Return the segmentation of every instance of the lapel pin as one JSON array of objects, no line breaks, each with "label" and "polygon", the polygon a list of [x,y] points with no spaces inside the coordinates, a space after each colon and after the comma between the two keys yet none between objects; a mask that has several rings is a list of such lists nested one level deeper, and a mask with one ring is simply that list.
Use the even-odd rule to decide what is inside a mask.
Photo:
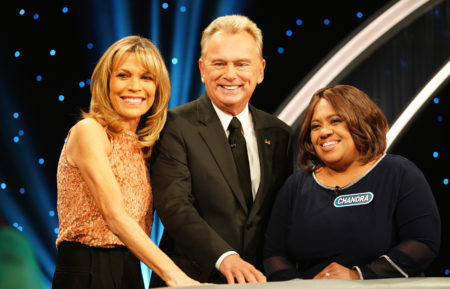
[{"label": "lapel pin", "polygon": [[266,144],[270,145],[271,143],[271,141],[267,139],[265,139],[265,144]]}]

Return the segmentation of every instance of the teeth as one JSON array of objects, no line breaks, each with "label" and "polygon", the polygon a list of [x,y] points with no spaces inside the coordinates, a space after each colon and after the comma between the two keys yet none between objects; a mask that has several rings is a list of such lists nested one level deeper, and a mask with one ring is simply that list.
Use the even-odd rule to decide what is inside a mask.
[{"label": "teeth", "polygon": [[141,98],[123,98],[125,102],[134,103],[139,103],[143,102],[143,99]]},{"label": "teeth", "polygon": [[331,141],[333,142],[327,142],[322,145],[324,147],[330,146],[335,144],[338,142],[335,141]]},{"label": "teeth", "polygon": [[240,86],[236,85],[234,86],[222,86],[223,88],[231,90],[234,89],[236,89]]}]

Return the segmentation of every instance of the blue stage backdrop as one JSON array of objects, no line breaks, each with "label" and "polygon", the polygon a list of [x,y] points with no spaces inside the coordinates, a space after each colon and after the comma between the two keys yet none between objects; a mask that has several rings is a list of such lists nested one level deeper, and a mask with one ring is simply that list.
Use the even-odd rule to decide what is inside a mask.
[{"label": "blue stage backdrop", "polygon": [[[58,231],[56,204],[56,170],[58,158],[68,130],[80,117],[80,110],[88,110],[90,98],[89,89],[91,73],[98,59],[108,46],[120,38],[133,34],[148,37],[161,50],[170,74],[172,89],[170,108],[197,98],[204,90],[199,75],[198,65],[201,31],[217,16],[229,14],[243,14],[249,16],[262,28],[264,37],[264,56],[267,62],[264,82],[257,88],[251,102],[256,106],[270,113],[279,110],[307,76],[341,43],[395,1],[333,1],[305,1],[177,0],[170,1],[158,0],[95,0],[67,1],[61,0],[46,2],[17,0],[0,10],[3,38],[0,48],[0,118],[2,126],[0,141],[0,211],[9,225],[23,234],[31,243],[39,265],[42,288],[50,288],[56,260],[55,242]],[[398,115],[392,108],[405,93],[410,99],[437,66],[449,58],[450,1],[434,1],[433,5],[413,22],[422,29],[422,34],[405,32],[401,41],[387,43],[384,47],[380,43],[370,59],[345,77],[341,81],[363,88],[387,113],[391,125]],[[449,198],[448,169],[449,154],[443,142],[449,131],[449,88],[447,83],[424,107],[391,150],[413,160],[424,172],[438,200],[443,226],[443,243],[440,255],[427,272],[428,276],[445,276],[450,274]],[[164,229],[156,215],[151,237],[157,244]],[[142,269],[144,280],[148,284],[151,271],[143,264]],[[420,50],[411,50],[410,46],[425,47],[428,54],[424,55]],[[404,51],[414,51],[405,58],[399,49],[404,44]],[[376,69],[368,63],[385,63]],[[419,38],[421,34],[428,35],[426,39]]]}]

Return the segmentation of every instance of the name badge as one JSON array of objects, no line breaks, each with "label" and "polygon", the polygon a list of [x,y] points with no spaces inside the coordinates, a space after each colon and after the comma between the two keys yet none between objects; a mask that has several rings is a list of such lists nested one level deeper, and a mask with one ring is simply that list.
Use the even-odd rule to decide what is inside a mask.
[{"label": "name badge", "polygon": [[343,207],[352,206],[365,205],[370,203],[373,199],[373,193],[369,192],[362,192],[364,193],[360,193],[343,195],[336,197],[334,201],[334,206],[337,207]]}]

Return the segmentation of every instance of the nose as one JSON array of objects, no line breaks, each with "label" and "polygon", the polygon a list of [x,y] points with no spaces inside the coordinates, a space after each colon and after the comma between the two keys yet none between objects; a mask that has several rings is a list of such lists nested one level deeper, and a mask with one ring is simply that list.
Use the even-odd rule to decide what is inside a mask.
[{"label": "nose", "polygon": [[323,126],[322,128],[321,126],[319,133],[320,131],[320,137],[325,138],[333,134],[334,131],[330,128],[327,126]]},{"label": "nose", "polygon": [[226,67],[226,72],[225,70],[224,78],[228,79],[226,80],[231,80],[235,78],[236,76],[235,68],[233,64],[228,64]]},{"label": "nose", "polygon": [[139,78],[137,77],[131,77],[128,83],[128,88],[132,91],[139,91],[141,88],[141,83]]}]

